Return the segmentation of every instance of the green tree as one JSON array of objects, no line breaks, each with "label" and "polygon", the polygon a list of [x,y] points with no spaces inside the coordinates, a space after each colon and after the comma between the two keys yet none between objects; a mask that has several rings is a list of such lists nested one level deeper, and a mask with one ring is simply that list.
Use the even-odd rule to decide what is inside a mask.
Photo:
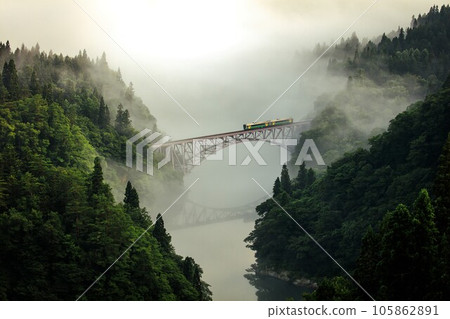
[{"label": "green tree", "polygon": [[193,282],[194,281],[195,265],[194,259],[188,256],[183,260],[183,273],[186,278],[187,279],[191,282]]},{"label": "green tree", "polygon": [[100,159],[101,158],[97,157],[94,160],[94,168],[90,178],[90,191],[89,196],[95,195],[100,193],[103,187],[103,171],[101,165]]},{"label": "green tree", "polygon": [[413,205],[412,214],[415,222],[414,235],[414,241],[416,248],[414,259],[414,265],[416,278],[415,283],[416,288],[412,293],[416,295],[416,298],[422,297],[423,298],[430,299],[431,287],[431,283],[433,279],[433,272],[434,268],[437,263],[437,257],[438,249],[437,245],[438,231],[435,224],[435,220],[434,209],[432,205],[431,200],[426,189],[422,189]]},{"label": "green tree", "polygon": [[213,299],[211,299],[212,293],[209,289],[209,285],[207,284],[203,281],[201,279],[203,272],[202,268],[197,264],[195,264],[194,268],[193,285],[199,294],[199,300],[205,301],[209,301]]},{"label": "green tree", "polygon": [[6,101],[8,96],[8,92],[3,84],[3,81],[0,81],[0,103],[2,103]]},{"label": "green tree", "polygon": [[299,170],[296,179],[298,189],[303,190],[307,185],[307,170],[305,164],[305,162],[304,162],[300,165]]},{"label": "green tree", "polygon": [[35,71],[33,69],[30,80],[29,89],[32,95],[40,94],[41,90],[39,83],[37,79],[37,76]]},{"label": "green tree", "polygon": [[436,243],[436,235],[437,231],[434,222],[434,214],[430,199],[426,190],[422,190],[415,202],[412,213],[403,205],[399,205],[396,210],[387,214],[384,219],[381,229],[381,258],[379,271],[381,285],[380,298],[390,300],[421,300],[430,298],[430,288],[433,268],[436,263],[437,248]]},{"label": "green tree", "polygon": [[396,209],[385,216],[381,230],[381,258],[379,272],[380,270],[380,297],[384,300],[414,300],[417,296],[410,295],[415,289],[415,285],[416,275],[413,263],[416,249],[414,242],[414,230],[415,224],[413,217],[408,209],[405,205],[398,205]]},{"label": "green tree", "polygon": [[[373,296],[376,296],[380,284],[378,275],[378,265],[380,261],[380,241],[381,239],[379,234],[373,231],[372,227],[370,227],[362,240],[361,251],[356,264],[356,268],[354,277],[363,288]],[[368,296],[362,291],[358,291],[359,297],[366,300]]]},{"label": "green tree", "polygon": [[434,193],[436,200],[435,204],[436,210],[436,224],[441,233],[445,232],[449,233],[450,219],[450,196],[449,192],[450,188],[450,134],[449,134],[446,141],[441,154],[439,158],[438,170],[434,182]]},{"label": "green tree", "polygon": [[277,177],[274,183],[273,190],[273,195],[274,197],[280,194],[281,190],[281,184],[280,179],[281,178]]},{"label": "green tree", "polygon": [[124,110],[122,104],[119,104],[116,116],[115,123],[116,130],[121,134],[123,135],[127,135],[130,131],[131,127],[131,123],[130,116],[128,110]]},{"label": "green tree", "polygon": [[103,171],[101,165],[100,158],[96,157],[94,160],[94,167],[93,171],[90,175],[88,181],[88,188],[87,193],[90,204],[95,208],[105,207],[112,205],[113,201],[113,197],[109,186],[104,182],[103,175]]},{"label": "green tree", "polygon": [[131,218],[135,224],[145,229],[151,224],[150,219],[145,209],[140,207],[139,198],[138,194],[136,190],[128,180],[126,187],[124,201],[123,199],[125,211]]},{"label": "green tree", "polygon": [[306,180],[306,185],[308,186],[312,185],[315,181],[316,180],[316,176],[314,170],[311,168],[309,168],[307,173]]},{"label": "green tree", "polygon": [[195,263],[194,259],[190,257],[186,257],[183,261],[183,273],[187,280],[191,282],[198,293],[198,297],[197,299],[206,301],[207,300],[211,300],[211,292],[208,287],[210,286],[205,283],[201,278],[203,272],[199,265]]},{"label": "green tree", "polygon": [[152,233],[155,238],[158,242],[163,252],[168,253],[173,253],[173,248],[171,244],[171,236],[167,233],[161,214],[158,214],[156,219],[154,228]]},{"label": "green tree", "polygon": [[108,106],[105,104],[103,96],[102,98],[101,96],[99,106],[98,123],[99,127],[103,129],[107,127],[110,123],[110,114]]},{"label": "green tree", "polygon": [[18,77],[17,72],[14,61],[15,60],[11,59],[8,64],[6,61],[3,68],[2,77],[2,81],[4,86],[8,92],[9,101],[10,100],[14,101],[18,99],[19,98],[20,90]]},{"label": "green tree", "polygon": [[288,169],[286,164],[284,164],[282,168],[280,181],[281,183],[281,189],[285,191],[286,193],[291,194],[292,190],[291,181],[289,175]]},{"label": "green tree", "polygon": [[130,181],[128,181],[126,187],[124,200],[124,204],[129,206],[132,208],[138,208],[140,207],[138,194],[134,187],[132,185]]},{"label": "green tree", "polygon": [[46,86],[44,83],[42,90],[42,95],[44,99],[48,101],[49,104],[53,102],[53,87],[51,83],[47,83]]}]

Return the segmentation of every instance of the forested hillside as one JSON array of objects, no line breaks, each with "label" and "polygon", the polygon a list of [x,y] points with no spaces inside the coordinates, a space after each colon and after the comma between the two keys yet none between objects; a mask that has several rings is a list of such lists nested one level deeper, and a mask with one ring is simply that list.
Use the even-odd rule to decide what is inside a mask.
[{"label": "forested hillside", "polygon": [[131,112],[156,128],[155,120],[134,93],[131,85],[125,86],[118,72],[110,71],[105,56],[95,62],[89,59],[84,51],[74,58],[41,52],[37,45],[30,50],[23,47],[12,52],[8,42],[0,44],[0,60],[3,65],[0,84],[0,243],[0,300],[76,300],[117,257],[149,227],[148,232],[83,296],[82,300],[208,300],[212,297],[207,284],[201,280],[202,271],[192,258],[177,256],[160,217],[153,226],[146,209],[141,207],[138,193],[130,182],[122,189],[121,203],[115,201],[109,185],[105,183],[101,157],[123,161],[125,157],[125,141],[136,132],[132,124]]},{"label": "forested hillside", "polygon": [[[405,110],[407,106],[438,90],[447,78],[450,67],[450,5],[440,7],[433,6],[428,13],[412,19],[411,26],[405,29],[400,28],[391,39],[384,34],[376,42],[358,39],[356,34],[340,42],[324,56],[329,59],[328,70],[330,74],[343,74],[348,77],[347,89],[334,94],[326,94],[316,99],[314,112],[309,118],[314,118],[310,131],[304,134],[302,138],[313,138],[319,148],[326,163],[329,164],[348,152],[360,147],[368,148],[367,139],[385,130],[393,117]],[[318,55],[325,50],[326,46],[318,45],[315,50]]]},{"label": "forested hillside", "polygon": [[[345,66],[349,71],[359,73],[357,81],[351,79],[347,91],[337,96],[336,106],[326,108],[313,120],[313,129],[303,134],[302,139],[314,138],[321,152],[329,152],[327,169],[317,177],[313,170],[301,165],[295,178],[290,178],[287,167],[283,168],[280,178],[275,181],[273,190],[274,198],[345,268],[378,300],[450,299],[449,286],[448,242],[449,176],[450,91],[448,38],[450,23],[450,9],[447,5],[439,10],[434,6],[428,14],[413,20],[413,27],[389,42],[384,35],[379,45],[368,42],[367,46],[373,48],[370,56],[356,51],[355,58],[340,65],[337,59],[332,62],[333,67]],[[246,240],[256,254],[257,261],[256,270],[290,271],[291,276],[312,278],[320,281],[326,277],[344,274],[278,206],[270,199],[256,207],[259,217],[255,223],[255,228]],[[410,105],[393,119],[385,132],[378,134],[363,142],[364,134],[346,112],[367,109],[352,116],[364,116],[377,113],[376,102],[353,97],[355,83],[378,83],[380,77],[402,81],[414,78],[425,83],[428,94],[424,100]],[[308,298],[323,300],[364,299],[368,297],[346,278],[336,277],[323,281],[318,290]],[[429,56],[420,68],[413,67],[399,70],[391,63],[401,50],[416,50],[416,45],[420,53],[427,49]],[[355,107],[340,107],[341,98],[355,102]],[[391,82],[378,92],[397,87]],[[378,109],[383,111],[387,105],[380,104]],[[437,89],[435,80],[442,86]],[[393,92],[392,104],[397,94]],[[355,72],[356,61],[359,68]],[[406,78],[400,73],[408,73]],[[364,146],[353,151],[358,146]]]}]

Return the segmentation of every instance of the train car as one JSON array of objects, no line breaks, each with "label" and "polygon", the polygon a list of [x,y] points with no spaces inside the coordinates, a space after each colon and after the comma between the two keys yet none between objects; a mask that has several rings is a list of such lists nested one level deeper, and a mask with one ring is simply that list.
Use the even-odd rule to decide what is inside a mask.
[{"label": "train car", "polygon": [[271,120],[260,122],[255,122],[244,124],[243,125],[243,129],[245,130],[249,130],[263,128],[275,126],[285,125],[293,123],[293,119],[291,118],[284,118],[286,119],[281,119]]}]

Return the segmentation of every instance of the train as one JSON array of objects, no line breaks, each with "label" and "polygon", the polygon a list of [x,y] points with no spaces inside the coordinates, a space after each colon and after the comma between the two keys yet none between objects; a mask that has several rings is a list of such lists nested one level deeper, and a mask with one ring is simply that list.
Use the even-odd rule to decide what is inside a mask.
[{"label": "train", "polygon": [[259,122],[255,122],[244,124],[243,125],[243,129],[246,130],[250,130],[275,126],[285,125],[294,123],[293,122],[293,118],[287,118],[283,119],[270,120]]}]

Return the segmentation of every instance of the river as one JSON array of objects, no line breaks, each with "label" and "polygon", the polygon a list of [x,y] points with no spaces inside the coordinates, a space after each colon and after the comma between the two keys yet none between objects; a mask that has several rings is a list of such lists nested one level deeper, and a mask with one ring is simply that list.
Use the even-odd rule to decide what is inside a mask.
[{"label": "river", "polygon": [[[244,240],[253,229],[257,211],[253,211],[252,220],[239,219],[180,229],[171,229],[170,224],[166,223],[167,228],[172,237],[172,242],[178,254],[193,257],[202,268],[204,272],[203,279],[210,284],[214,300],[284,300],[293,298],[298,301],[305,290],[280,280],[268,277],[258,278],[256,285],[258,289],[245,277],[246,271],[255,261],[254,252],[246,247]],[[185,185],[189,185],[198,178],[200,178],[186,195],[191,201],[207,206],[220,208],[233,207],[267,199],[267,194],[251,179],[254,178],[266,189],[271,192],[273,182],[280,173],[279,150],[273,146],[267,145],[261,148],[261,154],[267,162],[267,166],[259,166],[254,163],[247,166],[238,165],[234,166],[226,165],[227,153],[225,152],[225,161],[207,161],[185,176]],[[242,148],[238,149],[238,156],[245,157],[242,153]],[[177,214],[177,211],[168,211],[167,214]],[[239,158],[238,163],[243,160]]]},{"label": "river", "polygon": [[248,279],[244,277],[246,271],[255,260],[253,251],[246,247],[243,239],[253,230],[253,222],[245,222],[241,219],[231,221],[170,231],[172,237],[172,241],[177,253],[184,256],[191,256],[200,264],[204,271],[203,279],[210,284],[213,295],[213,300],[236,300],[240,301],[265,300],[286,300],[290,299],[301,300],[303,292],[310,292],[310,289],[295,286],[284,281],[270,277],[259,277],[253,286]]},{"label": "river", "polygon": [[194,227],[183,229],[170,231],[172,237],[172,241],[177,253],[186,256],[192,256],[200,266],[204,269],[203,279],[210,284],[214,300],[256,300],[256,288],[250,285],[249,281],[244,277],[245,271],[255,260],[253,251],[245,247],[244,239],[252,229],[253,223],[247,222],[245,223],[241,220],[234,220],[226,222]]}]

